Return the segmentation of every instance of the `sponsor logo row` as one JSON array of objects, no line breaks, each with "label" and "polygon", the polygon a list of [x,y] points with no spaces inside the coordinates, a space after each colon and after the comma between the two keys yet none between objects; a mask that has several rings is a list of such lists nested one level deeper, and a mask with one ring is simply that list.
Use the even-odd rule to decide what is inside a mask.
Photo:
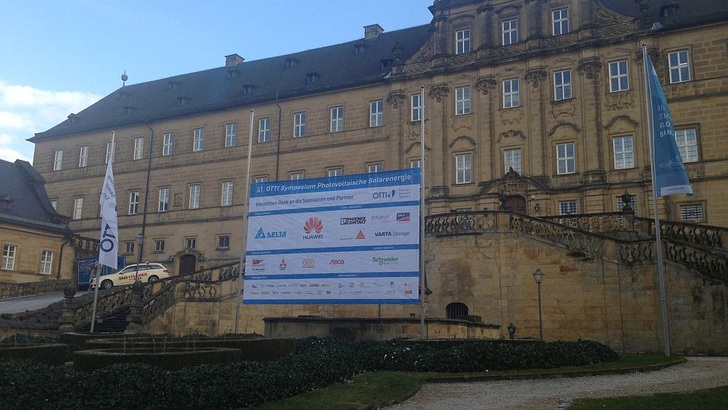
[{"label": "sponsor logo row", "polygon": [[[250,264],[252,272],[268,272],[270,267],[275,267],[276,263],[279,271],[286,272],[289,268],[289,264],[285,258],[278,259],[259,257],[253,257]],[[318,260],[314,258],[305,258],[301,260],[300,268],[305,269],[316,269],[318,264],[319,269],[322,263],[331,266],[343,266],[347,264],[346,258],[334,258],[323,260]],[[400,257],[390,256],[380,257],[380,256],[370,258],[372,263],[379,266],[390,266],[399,264]]]},{"label": "sponsor logo row", "polygon": [[[309,240],[324,239],[324,223],[319,217],[311,217],[305,221],[302,227],[302,239]],[[270,231],[260,227],[256,233],[255,240],[288,238],[288,231]],[[339,224],[343,226],[354,225],[362,225],[367,223],[367,216],[340,217]],[[387,231],[377,231],[373,232],[375,237],[396,237],[394,236],[406,237],[410,235],[410,231],[402,231],[391,230]],[[402,212],[395,215],[396,223],[406,223],[411,221],[410,212]],[[391,215],[374,215],[369,217],[372,222],[389,223]],[[349,240],[353,239],[362,240],[367,238],[362,230],[359,230],[355,237],[343,237],[339,240]]]}]

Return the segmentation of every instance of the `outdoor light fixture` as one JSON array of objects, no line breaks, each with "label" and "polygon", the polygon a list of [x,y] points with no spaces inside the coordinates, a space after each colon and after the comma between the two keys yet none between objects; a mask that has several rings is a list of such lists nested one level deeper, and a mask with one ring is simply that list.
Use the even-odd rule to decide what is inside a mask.
[{"label": "outdoor light fixture", "polygon": [[516,339],[515,338],[515,333],[517,329],[512,322],[511,322],[507,328],[509,334],[509,338],[512,340]]},{"label": "outdoor light fixture", "polygon": [[139,266],[141,262],[142,255],[141,253],[143,248],[142,247],[144,243],[144,239],[145,239],[142,233],[139,233],[135,238],[138,245],[138,255],[137,262],[135,270],[135,281],[138,281]]},{"label": "outdoor light fixture", "polygon": [[534,207],[534,209],[536,213],[540,213],[541,210],[540,203],[536,203]]},{"label": "outdoor light fixture", "polygon": [[541,285],[544,275],[543,271],[538,266],[534,272],[533,271],[533,276],[537,285],[538,293],[538,302],[539,324],[539,337],[542,342],[543,340],[543,327],[542,316],[541,293]]}]

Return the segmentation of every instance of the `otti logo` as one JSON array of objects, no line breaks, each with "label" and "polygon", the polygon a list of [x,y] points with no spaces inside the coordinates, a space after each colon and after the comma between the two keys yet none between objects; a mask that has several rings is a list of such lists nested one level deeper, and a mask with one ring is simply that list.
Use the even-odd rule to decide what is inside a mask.
[{"label": "otti logo", "polygon": [[390,190],[392,191],[387,191],[375,192],[372,194],[372,198],[375,199],[392,199],[396,197],[396,190]]},{"label": "otti logo", "polygon": [[344,259],[331,259],[329,265],[344,265],[345,263]]}]

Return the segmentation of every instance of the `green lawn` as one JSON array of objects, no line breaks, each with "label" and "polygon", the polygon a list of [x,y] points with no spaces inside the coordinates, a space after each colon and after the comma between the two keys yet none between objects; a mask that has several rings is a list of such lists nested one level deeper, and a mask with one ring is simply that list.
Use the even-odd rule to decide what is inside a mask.
[{"label": "green lawn", "polygon": [[[588,366],[568,367],[553,369],[536,369],[527,371],[509,372],[465,373],[429,373],[383,372],[366,373],[356,376],[353,380],[267,404],[257,408],[265,410],[331,409],[344,410],[375,409],[401,402],[415,394],[423,384],[429,381],[455,380],[464,381],[517,378],[529,378],[621,372],[629,372],[637,370],[657,369],[663,366],[684,362],[683,358],[645,355],[624,355],[617,361]],[[637,407],[638,403],[632,402],[633,398],[615,399],[617,404],[624,400],[625,408],[610,402],[604,408],[602,403],[592,404],[590,400],[580,400],[578,404],[580,409],[607,408],[621,409],[658,408],[672,409],[699,408],[713,409],[717,407],[696,407],[693,399],[690,406],[664,407]],[[707,406],[714,402],[719,405],[727,400],[721,396],[728,396],[726,389],[713,393],[709,390],[705,398]],[[696,398],[703,400],[703,396],[696,394],[688,395],[663,395],[667,396],[684,396],[688,399]],[[675,402],[671,397],[666,397],[665,401],[671,404]],[[722,397],[724,401],[714,401]],[[728,408],[727,404],[718,408]]]},{"label": "green lawn", "polygon": [[728,387],[721,387],[710,389],[687,393],[668,393],[645,396],[634,396],[619,398],[589,399],[579,399],[575,400],[569,410],[612,409],[637,410],[657,409],[662,410],[685,410],[685,409],[696,410],[701,409],[710,410],[714,409],[719,410],[728,409]]}]

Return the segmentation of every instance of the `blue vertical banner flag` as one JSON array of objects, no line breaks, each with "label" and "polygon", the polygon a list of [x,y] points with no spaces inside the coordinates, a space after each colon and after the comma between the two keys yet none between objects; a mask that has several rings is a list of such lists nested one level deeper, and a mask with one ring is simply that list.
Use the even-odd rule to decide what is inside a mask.
[{"label": "blue vertical banner flag", "polygon": [[664,93],[649,55],[644,51],[644,58],[647,70],[650,110],[649,114],[652,125],[652,164],[654,171],[653,189],[658,197],[681,193],[692,195],[692,189],[675,140],[673,125],[668,105]]},{"label": "blue vertical banner flag", "polygon": [[99,245],[99,263],[117,270],[118,240],[118,232],[117,215],[115,186],[111,159],[109,159],[102,189],[99,201],[101,208],[102,216],[101,233]]}]

